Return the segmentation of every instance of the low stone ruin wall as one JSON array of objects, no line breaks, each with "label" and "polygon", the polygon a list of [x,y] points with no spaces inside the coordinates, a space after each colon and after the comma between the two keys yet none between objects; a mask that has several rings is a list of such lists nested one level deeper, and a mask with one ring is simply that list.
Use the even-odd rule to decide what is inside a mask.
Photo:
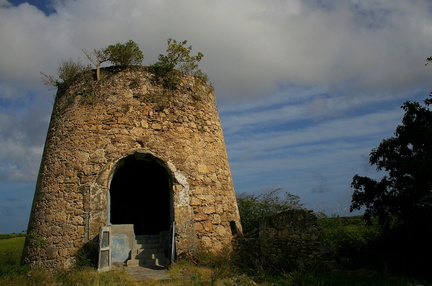
[{"label": "low stone ruin wall", "polygon": [[279,268],[302,269],[318,263],[329,264],[331,259],[324,243],[321,238],[321,231],[318,225],[317,218],[312,211],[300,209],[287,211],[276,215],[264,218],[260,223],[259,229],[258,233],[251,237],[246,236],[241,238],[237,238],[234,244],[234,248],[237,252],[240,260],[246,263],[258,263],[262,265],[275,266]]}]

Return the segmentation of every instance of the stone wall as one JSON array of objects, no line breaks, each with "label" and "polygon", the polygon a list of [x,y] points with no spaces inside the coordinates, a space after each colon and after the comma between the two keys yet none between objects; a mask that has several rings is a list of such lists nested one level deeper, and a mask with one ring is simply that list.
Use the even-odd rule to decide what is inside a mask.
[{"label": "stone wall", "polygon": [[246,263],[253,261],[264,265],[284,268],[301,269],[320,262],[329,263],[330,259],[329,254],[325,245],[321,239],[321,232],[317,222],[317,218],[312,211],[300,209],[287,211],[273,216],[267,217],[260,221],[258,236],[252,237],[245,237],[236,239],[235,245],[241,259]]},{"label": "stone wall", "polygon": [[212,87],[189,75],[182,75],[177,91],[168,91],[152,83],[152,74],[143,67],[132,67],[124,69],[106,69],[102,71],[105,78],[98,83],[79,80],[56,97],[38,178],[28,231],[31,235],[27,239],[23,257],[24,263],[39,264],[49,267],[70,267],[79,248],[96,237],[100,227],[109,224],[109,191],[111,179],[123,159],[132,156],[136,158],[154,158],[170,176],[172,216],[177,225],[177,248],[179,252],[192,250],[198,247],[217,250],[232,240],[231,227],[233,223],[240,229],[239,217],[223,135],[214,94]]}]

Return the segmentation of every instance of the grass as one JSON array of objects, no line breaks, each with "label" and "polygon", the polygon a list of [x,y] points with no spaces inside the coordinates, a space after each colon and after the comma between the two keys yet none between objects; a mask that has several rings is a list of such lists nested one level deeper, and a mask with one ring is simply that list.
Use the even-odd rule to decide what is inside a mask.
[{"label": "grass", "polygon": [[25,237],[14,237],[12,238],[4,239],[0,240],[0,265],[3,265],[9,263],[14,263],[19,261],[22,250],[24,246]]},{"label": "grass", "polygon": [[[43,269],[30,269],[25,266],[20,266],[19,261],[24,243],[24,237],[18,235],[7,238],[0,238],[0,285],[14,286],[33,285],[43,286],[48,285],[89,285],[93,286],[104,285],[165,285],[169,286],[228,285],[251,285],[268,286],[272,285],[299,286],[343,286],[347,285],[360,286],[384,286],[388,285],[403,286],[432,285],[432,283],[418,280],[412,278],[383,271],[377,271],[361,269],[354,270],[345,268],[331,271],[320,271],[320,269],[312,269],[305,271],[289,271],[266,269],[258,265],[252,271],[239,268],[233,261],[227,251],[217,255],[204,252],[199,252],[192,256],[187,257],[172,265],[168,271],[169,279],[165,280],[150,280],[136,281],[126,271],[113,271],[101,273],[91,268],[64,270],[53,272]],[[360,248],[369,240],[368,235],[373,235],[364,229],[354,217],[349,219],[330,219],[321,221],[327,241],[333,239],[333,246],[336,250],[348,240],[342,236],[348,236],[352,240],[354,245],[358,244]]]}]

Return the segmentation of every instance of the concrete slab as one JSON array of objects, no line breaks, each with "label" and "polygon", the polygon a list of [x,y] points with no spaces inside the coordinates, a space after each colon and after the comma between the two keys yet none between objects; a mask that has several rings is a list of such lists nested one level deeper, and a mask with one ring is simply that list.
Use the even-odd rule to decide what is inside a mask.
[{"label": "concrete slab", "polygon": [[168,271],[164,268],[148,268],[140,266],[134,266],[132,267],[124,267],[123,269],[130,274],[135,280],[156,279],[158,280],[169,279],[168,275]]}]

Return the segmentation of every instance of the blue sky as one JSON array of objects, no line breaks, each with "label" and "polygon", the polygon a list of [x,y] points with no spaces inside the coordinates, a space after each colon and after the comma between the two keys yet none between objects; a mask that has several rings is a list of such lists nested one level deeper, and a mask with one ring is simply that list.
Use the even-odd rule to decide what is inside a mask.
[{"label": "blue sky", "polygon": [[221,0],[217,1],[185,0],[168,1],[152,0],[88,0],[14,1],[0,0],[0,233],[19,232],[26,229],[44,142],[55,92],[46,88],[40,80],[40,71],[55,75],[59,59],[84,59],[82,49],[100,48],[131,39],[138,43],[144,53],[144,65],[153,64],[165,50],[167,38],[187,39],[195,52],[202,51],[205,56],[200,65],[214,83],[236,192],[254,193],[271,186],[279,187],[299,196],[308,208],[330,214],[348,215],[351,196],[350,182],[354,174],[380,177],[368,163],[368,153],[383,139],[392,135],[404,114],[400,107],[405,100],[422,101],[432,91],[431,66],[425,66],[425,59],[432,55],[432,2],[427,0],[337,0],[331,1],[309,0]]}]

